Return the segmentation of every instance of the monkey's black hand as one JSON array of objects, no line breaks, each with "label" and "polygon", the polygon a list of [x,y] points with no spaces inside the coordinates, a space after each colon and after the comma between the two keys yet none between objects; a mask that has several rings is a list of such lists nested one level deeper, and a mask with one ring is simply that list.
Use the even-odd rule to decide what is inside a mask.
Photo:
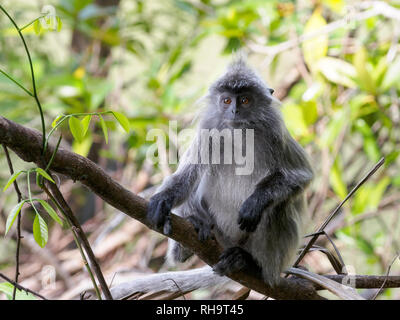
[{"label": "monkey's black hand", "polygon": [[212,226],[208,222],[201,218],[197,216],[193,215],[187,217],[187,220],[192,223],[195,229],[198,234],[198,238],[200,241],[204,241],[211,237],[212,235]]},{"label": "monkey's black hand", "polygon": [[232,274],[232,273],[246,269],[247,270],[255,275],[257,275],[262,271],[258,265],[254,260],[250,253],[239,247],[233,247],[225,250],[221,255],[217,264],[213,266],[213,271],[222,276]]},{"label": "monkey's black hand", "polygon": [[173,206],[173,200],[174,200],[172,196],[165,192],[161,192],[156,194],[151,198],[149,203],[147,212],[147,216],[151,224],[158,228],[163,228],[164,233],[168,235],[171,231],[170,212]]},{"label": "monkey's black hand", "polygon": [[241,230],[245,230],[247,232],[254,232],[259,224],[264,208],[265,208],[264,201],[260,201],[260,197],[256,194],[252,194],[249,198],[245,200],[241,207],[239,211],[238,223]]}]

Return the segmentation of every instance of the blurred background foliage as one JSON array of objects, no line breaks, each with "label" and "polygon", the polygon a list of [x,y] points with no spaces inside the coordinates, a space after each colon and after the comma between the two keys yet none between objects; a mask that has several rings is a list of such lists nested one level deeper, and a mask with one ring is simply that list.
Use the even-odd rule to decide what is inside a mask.
[{"label": "blurred background foliage", "polygon": [[[315,231],[329,213],[382,156],[386,157],[385,165],[347,203],[339,216],[328,228],[347,265],[354,266],[356,274],[384,274],[396,253],[400,253],[399,222],[400,194],[400,112],[399,108],[400,70],[400,3],[388,0],[390,11],[375,11],[382,4],[377,2],[334,0],[273,1],[175,0],[156,1],[80,0],[38,1],[5,0],[1,2],[21,27],[39,16],[44,5],[53,5],[62,22],[61,31],[39,30],[34,24],[23,30],[32,54],[39,94],[44,110],[48,131],[53,120],[61,114],[96,112],[110,110],[123,112],[129,119],[132,131],[128,134],[110,118],[105,117],[110,134],[107,145],[98,122],[92,122],[90,129],[82,142],[74,141],[66,123],[57,130],[63,137],[62,145],[88,157],[102,166],[116,179],[135,192],[143,192],[144,196],[176,168],[150,162],[145,153],[155,142],[145,140],[148,130],[161,127],[168,135],[168,121],[177,120],[179,129],[190,127],[209,84],[223,71],[235,50],[243,49],[248,53],[250,63],[275,90],[275,95],[282,100],[282,112],[290,132],[307,149],[317,174],[309,193],[309,232]],[[127,269],[136,271],[161,270],[166,242],[163,238],[146,230],[130,235],[100,259],[108,275]],[[109,236],[124,229],[122,219],[118,214],[81,187],[65,181],[63,189],[94,243],[105,232]],[[25,53],[17,33],[4,15],[0,15],[0,67],[29,88],[30,72]],[[0,74],[0,115],[32,128],[40,129],[40,119],[31,97]],[[72,244],[59,247],[55,242],[66,237],[58,225],[52,225],[48,249],[55,258],[60,269],[76,279],[86,279],[87,275],[76,275],[76,269],[68,269],[68,258],[58,254],[64,248],[75,250]],[[0,270],[12,273],[15,243],[13,237],[0,239]],[[329,273],[332,269],[324,256],[314,251],[304,260],[307,267],[316,272]],[[4,231],[5,218],[17,199],[11,189],[0,195],[0,231]],[[60,298],[69,280],[57,275],[57,290],[41,289],[51,296]],[[45,262],[37,262],[36,274],[27,267],[21,278],[41,286],[35,276]],[[0,184],[4,185],[9,177],[5,157],[0,153]],[[25,244],[21,263],[33,263],[32,248]],[[384,290],[383,298],[399,298],[398,290]],[[30,167],[13,157],[17,169]],[[398,260],[392,267],[392,274],[400,271]],[[29,207],[24,213],[23,220],[31,220]],[[31,221],[23,226],[30,233]],[[319,243],[329,246],[325,238]],[[146,239],[145,246],[140,239]]]}]

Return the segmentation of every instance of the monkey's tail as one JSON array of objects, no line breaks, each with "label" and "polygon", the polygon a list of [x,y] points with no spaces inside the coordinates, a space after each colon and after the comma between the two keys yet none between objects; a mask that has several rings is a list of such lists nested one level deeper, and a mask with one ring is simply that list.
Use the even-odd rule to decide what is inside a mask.
[{"label": "monkey's tail", "polygon": [[[227,277],[217,275],[210,266],[205,266],[200,268],[184,271],[168,272],[141,276],[129,281],[117,285],[110,289],[114,299],[121,299],[126,298],[135,294],[155,293],[159,292],[165,296],[165,292],[171,293],[171,297],[176,297],[201,288],[205,288],[225,284],[232,280]],[[157,300],[157,295],[155,297]]]}]

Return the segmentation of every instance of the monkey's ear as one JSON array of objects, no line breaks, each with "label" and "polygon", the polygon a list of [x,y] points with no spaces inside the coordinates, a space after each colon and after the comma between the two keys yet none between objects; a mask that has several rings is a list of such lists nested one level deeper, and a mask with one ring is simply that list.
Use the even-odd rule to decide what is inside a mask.
[{"label": "monkey's ear", "polygon": [[268,88],[269,91],[271,95],[274,93],[274,89],[270,88]]}]

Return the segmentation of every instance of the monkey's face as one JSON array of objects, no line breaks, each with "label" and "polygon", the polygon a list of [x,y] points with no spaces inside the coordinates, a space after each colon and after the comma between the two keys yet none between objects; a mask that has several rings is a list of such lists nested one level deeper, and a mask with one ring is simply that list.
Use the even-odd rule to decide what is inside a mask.
[{"label": "monkey's face", "polygon": [[219,106],[222,113],[222,118],[230,122],[239,122],[246,119],[250,109],[254,106],[255,100],[251,93],[246,91],[235,94],[231,92],[227,91],[222,93],[219,98]]},{"label": "monkey's face", "polygon": [[233,127],[237,127],[246,126],[252,123],[258,122],[263,113],[267,112],[266,108],[271,104],[271,96],[270,92],[261,94],[252,90],[246,90],[235,91],[227,90],[220,92],[217,103],[220,114],[224,124]]}]

